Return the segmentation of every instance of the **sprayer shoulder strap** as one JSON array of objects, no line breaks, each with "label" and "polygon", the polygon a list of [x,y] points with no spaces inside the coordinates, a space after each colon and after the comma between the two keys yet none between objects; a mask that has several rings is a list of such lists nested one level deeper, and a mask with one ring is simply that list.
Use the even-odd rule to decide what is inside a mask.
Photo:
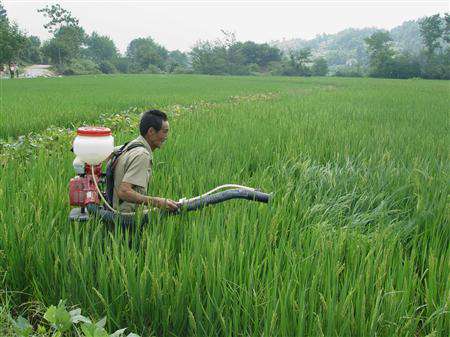
[{"label": "sprayer shoulder strap", "polygon": [[122,154],[131,150],[138,147],[144,147],[144,145],[140,143],[136,143],[126,142],[120,149],[114,152],[112,159],[115,162],[111,163],[115,166],[117,162],[117,160]]},{"label": "sprayer shoulder strap", "polygon": [[114,174],[117,163],[119,158],[123,153],[138,147],[144,147],[144,145],[139,143],[132,143],[128,142],[118,149],[119,150],[114,151],[110,160],[107,165],[106,172],[106,197],[108,201],[111,205],[113,204],[114,184]]}]

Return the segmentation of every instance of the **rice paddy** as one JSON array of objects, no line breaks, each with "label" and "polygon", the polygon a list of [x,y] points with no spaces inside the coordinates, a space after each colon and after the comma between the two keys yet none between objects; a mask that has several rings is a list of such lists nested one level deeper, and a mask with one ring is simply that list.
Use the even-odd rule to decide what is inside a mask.
[{"label": "rice paddy", "polygon": [[[142,336],[448,336],[450,323],[449,128],[449,83],[440,81],[310,78],[172,76],[128,75],[3,81],[0,120],[0,280],[10,313],[20,312],[24,301],[48,306],[64,299],[95,319],[107,316],[109,329],[126,327]],[[220,184],[234,183],[257,187],[274,195],[270,205],[235,200],[177,217],[156,217],[142,232],[122,233],[93,220],[86,223],[69,223],[68,181],[74,174],[70,149],[76,127],[87,124],[111,126],[117,145],[137,136],[139,114],[150,107],[167,111],[172,131],[164,148],[154,153],[153,176],[149,189],[151,195],[177,199],[198,195]]]}]

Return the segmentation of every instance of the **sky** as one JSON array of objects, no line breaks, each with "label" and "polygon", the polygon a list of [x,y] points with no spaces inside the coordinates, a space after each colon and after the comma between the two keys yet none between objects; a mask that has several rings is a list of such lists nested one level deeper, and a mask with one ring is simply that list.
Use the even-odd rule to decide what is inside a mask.
[{"label": "sky", "polygon": [[237,40],[244,41],[250,40],[258,43],[297,38],[310,39],[321,33],[334,34],[346,28],[357,28],[372,27],[391,29],[406,21],[438,13],[450,12],[449,1],[383,0],[374,1],[366,0],[351,0],[345,1],[335,0],[321,1],[284,0],[276,1],[204,0],[192,1],[188,0],[146,1],[88,1],[84,0],[72,1],[0,0],[7,11],[8,17],[15,22],[29,35],[37,36],[44,41],[51,36],[42,26],[48,21],[36,10],[57,2],[74,15],[88,34],[94,31],[102,35],[106,35],[113,39],[119,50],[123,53],[131,40],[138,37],[151,37],[157,42],[170,50],[188,51],[200,40],[214,40],[223,37],[221,30],[235,33]]}]

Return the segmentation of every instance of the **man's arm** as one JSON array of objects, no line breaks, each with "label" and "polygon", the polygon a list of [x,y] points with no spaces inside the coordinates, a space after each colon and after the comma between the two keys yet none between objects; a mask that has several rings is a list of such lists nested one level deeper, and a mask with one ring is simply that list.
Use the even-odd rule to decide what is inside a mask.
[{"label": "man's arm", "polygon": [[139,193],[132,189],[133,185],[127,182],[122,182],[119,186],[118,193],[118,197],[122,200],[132,203],[139,204],[145,204],[156,207],[162,209],[166,209],[171,211],[175,211],[179,208],[175,201],[168,199],[157,197],[146,196]]}]

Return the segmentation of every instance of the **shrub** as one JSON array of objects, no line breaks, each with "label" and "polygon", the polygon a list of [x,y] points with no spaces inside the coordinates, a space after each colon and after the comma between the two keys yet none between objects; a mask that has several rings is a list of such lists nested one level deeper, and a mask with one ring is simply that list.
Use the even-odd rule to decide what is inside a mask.
[{"label": "shrub", "polygon": [[333,76],[342,77],[363,77],[364,75],[360,67],[339,67],[341,68],[337,68],[334,73]]},{"label": "shrub", "polygon": [[98,66],[99,66],[100,71],[105,74],[112,74],[117,72],[117,70],[113,63],[109,61],[102,61],[104,62],[100,62]]},{"label": "shrub", "polygon": [[189,68],[181,66],[177,66],[173,69],[172,73],[175,74],[193,74],[194,72],[195,71],[191,68]]},{"label": "shrub", "polygon": [[151,74],[161,74],[162,72],[162,70],[156,66],[152,64],[150,64],[146,70],[145,69],[144,73]]},{"label": "shrub", "polygon": [[247,66],[248,70],[248,71],[250,74],[259,73],[261,72],[261,69],[259,65],[255,63],[252,63]]},{"label": "shrub", "polygon": [[128,73],[129,71],[130,66],[130,62],[128,58],[124,57],[121,57],[114,59],[112,62],[115,67],[119,72],[124,73]]},{"label": "shrub", "polygon": [[79,75],[96,74],[100,74],[101,72],[98,65],[94,62],[90,60],[84,59],[76,59],[69,64],[67,65],[63,65],[62,67],[58,67],[59,72],[60,72],[64,75]]}]

